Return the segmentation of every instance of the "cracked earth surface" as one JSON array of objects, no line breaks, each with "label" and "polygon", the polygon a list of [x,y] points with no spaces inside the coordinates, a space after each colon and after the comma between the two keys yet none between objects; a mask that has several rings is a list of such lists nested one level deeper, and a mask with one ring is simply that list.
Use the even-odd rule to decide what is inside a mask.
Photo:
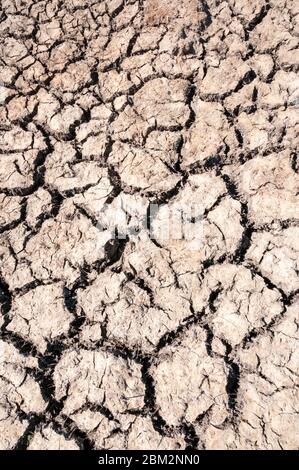
[{"label": "cracked earth surface", "polygon": [[[163,0],[53,0],[43,1],[1,0],[0,25],[0,300],[1,307],[0,380],[0,446],[6,449],[298,449],[298,379],[299,235],[298,216],[299,182],[297,157],[299,88],[298,69],[298,3],[293,0],[176,0],[170,3]],[[121,198],[128,206],[145,207],[152,203],[165,207],[181,201],[201,205],[204,245],[190,254],[185,240],[158,238],[154,221],[147,217],[147,228],[133,238],[112,239],[106,226],[99,236],[97,212],[103,205],[110,207]],[[95,241],[100,235],[103,248],[95,249]],[[135,210],[130,215],[134,227]]]}]

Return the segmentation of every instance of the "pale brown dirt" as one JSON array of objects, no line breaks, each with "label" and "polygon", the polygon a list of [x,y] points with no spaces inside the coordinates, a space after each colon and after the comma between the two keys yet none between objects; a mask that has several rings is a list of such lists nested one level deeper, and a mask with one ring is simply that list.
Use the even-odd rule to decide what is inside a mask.
[{"label": "pale brown dirt", "polygon": [[[0,302],[1,306],[0,379],[0,447],[9,449],[299,449],[298,427],[299,187],[297,155],[299,119],[298,36],[299,4],[293,0],[138,0],[57,0],[41,1],[2,0],[0,15]],[[130,226],[133,231],[140,209],[154,202],[162,207],[180,203],[196,204],[203,215],[203,247],[190,253],[187,241],[160,237],[156,227],[161,213],[138,235],[113,241],[103,219],[104,232],[98,233],[98,211],[105,203],[111,208],[120,198],[132,208]]]}]

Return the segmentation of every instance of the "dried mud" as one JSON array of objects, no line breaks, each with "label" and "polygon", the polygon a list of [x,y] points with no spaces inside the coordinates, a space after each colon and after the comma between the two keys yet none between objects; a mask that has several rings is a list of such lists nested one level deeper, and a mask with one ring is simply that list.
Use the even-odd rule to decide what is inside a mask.
[{"label": "dried mud", "polygon": [[[0,372],[1,392],[0,415],[0,447],[9,449],[298,449],[298,378],[299,234],[298,217],[299,181],[297,160],[299,87],[298,68],[298,3],[292,0],[176,0],[172,2],[161,0],[61,0],[38,1],[2,0],[0,15],[0,295],[1,313]],[[204,247],[191,253],[185,240],[160,239],[150,216],[141,234],[112,240],[105,225],[99,236],[97,211],[105,205],[112,207],[121,197],[129,206],[148,207],[152,203],[163,207],[186,202],[200,205],[203,216]],[[134,209],[130,215],[132,231],[136,222]]]}]

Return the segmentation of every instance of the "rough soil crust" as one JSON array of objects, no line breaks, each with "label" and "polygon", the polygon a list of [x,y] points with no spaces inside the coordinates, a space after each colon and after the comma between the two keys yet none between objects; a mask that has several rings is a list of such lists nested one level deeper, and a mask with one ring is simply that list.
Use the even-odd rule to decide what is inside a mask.
[{"label": "rough soil crust", "polygon": [[[0,329],[0,447],[8,449],[299,449],[298,433],[299,181],[297,156],[299,121],[298,35],[299,5],[295,0],[106,0],[53,0],[43,1],[2,0],[0,16]],[[138,235],[113,241],[106,226],[99,235],[97,211],[105,205],[111,207],[121,199],[129,206],[132,231],[140,208],[153,203],[163,206],[186,202],[200,206],[203,217],[203,247],[191,253],[185,240],[159,238],[155,231],[157,220],[147,219],[147,227]]]}]

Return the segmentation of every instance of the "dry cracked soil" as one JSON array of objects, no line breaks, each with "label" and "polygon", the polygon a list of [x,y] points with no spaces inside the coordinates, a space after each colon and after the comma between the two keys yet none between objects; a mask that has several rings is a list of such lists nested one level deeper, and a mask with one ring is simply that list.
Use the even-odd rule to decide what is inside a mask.
[{"label": "dry cracked soil", "polygon": [[[0,5],[0,321],[0,447],[8,449],[298,449],[298,380],[299,232],[298,217],[299,181],[297,156],[299,119],[298,36],[299,4],[294,0],[100,0],[1,0]],[[198,213],[188,221],[190,227],[200,216],[201,244],[194,248],[185,237],[163,237],[157,228],[166,209],[177,205],[193,205]],[[109,225],[119,201],[124,205],[129,228],[124,235],[121,223],[114,238]],[[151,204],[159,208],[151,215]]]}]

